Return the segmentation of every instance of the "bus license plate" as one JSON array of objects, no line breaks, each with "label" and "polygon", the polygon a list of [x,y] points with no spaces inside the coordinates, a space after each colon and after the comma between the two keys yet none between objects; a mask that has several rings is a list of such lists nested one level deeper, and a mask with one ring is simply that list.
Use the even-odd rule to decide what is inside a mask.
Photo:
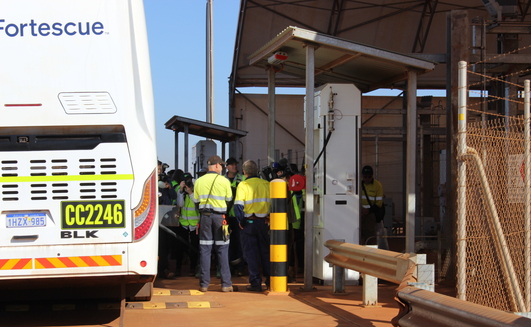
[{"label": "bus license plate", "polygon": [[42,227],[46,226],[46,213],[19,213],[15,214],[6,214],[6,227],[9,228],[34,227]]},{"label": "bus license plate", "polygon": [[65,201],[61,202],[61,209],[62,229],[90,229],[113,228],[120,228],[125,227],[125,200],[110,200],[108,201]]}]

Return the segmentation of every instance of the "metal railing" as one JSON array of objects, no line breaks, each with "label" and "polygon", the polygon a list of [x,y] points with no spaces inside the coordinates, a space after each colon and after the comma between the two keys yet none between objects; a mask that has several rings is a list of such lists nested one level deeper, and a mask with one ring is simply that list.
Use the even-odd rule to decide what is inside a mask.
[{"label": "metal railing", "polygon": [[345,287],[345,274],[344,269],[356,270],[362,274],[363,282],[363,297],[362,301],[364,306],[376,306],[378,301],[378,278],[398,284],[404,283],[404,280],[421,288],[434,291],[434,269],[433,265],[426,265],[426,255],[413,253],[407,254],[378,249],[373,246],[365,246],[347,243],[337,240],[328,240],[324,245],[330,249],[330,254],[324,258],[326,262],[330,263],[333,267],[333,289],[334,293],[344,293]]},{"label": "metal railing", "polygon": [[399,253],[355,244],[351,244],[335,240],[327,240],[325,246],[330,249],[330,254],[325,257],[325,261],[335,266],[357,271],[361,273],[377,277],[387,281],[399,284],[401,283],[406,272],[416,265],[416,254]]},{"label": "metal railing", "polygon": [[[531,320],[525,317],[476,304],[433,292],[434,269],[432,265],[425,265],[425,256],[412,253],[408,254],[400,253],[334,240],[328,240],[324,245],[330,249],[330,254],[325,257],[325,261],[333,265],[334,273],[333,287],[335,293],[344,291],[344,269],[355,270],[365,275],[363,286],[364,305],[375,305],[376,301],[371,301],[371,296],[366,294],[366,290],[377,292],[377,279],[380,278],[398,284],[397,291],[397,300],[401,309],[392,322],[394,326],[411,326],[420,327],[432,325],[453,327],[458,326],[531,326]],[[366,285],[368,279],[372,285]]]},{"label": "metal railing", "polygon": [[469,302],[444,295],[408,286],[399,291],[396,295],[403,305],[400,314],[392,320],[394,326],[410,327],[435,325],[437,326],[466,327],[489,326],[531,326],[531,320],[525,317]]}]

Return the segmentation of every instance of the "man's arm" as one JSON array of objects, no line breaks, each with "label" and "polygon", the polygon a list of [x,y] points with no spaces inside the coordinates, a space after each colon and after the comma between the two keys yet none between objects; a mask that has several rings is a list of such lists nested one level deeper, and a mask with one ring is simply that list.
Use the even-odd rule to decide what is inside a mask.
[{"label": "man's arm", "polygon": [[184,194],[180,191],[178,192],[177,193],[177,199],[176,204],[177,206],[182,208],[184,205]]},{"label": "man's arm", "polygon": [[234,212],[239,224],[243,227],[245,224],[244,210],[244,206],[240,204],[235,204],[234,207]]},{"label": "man's arm", "polygon": [[200,200],[199,195],[197,191],[198,189],[198,184],[196,180],[196,183],[194,187],[194,191],[190,197],[193,201],[194,203],[199,204],[200,202]]},{"label": "man's arm", "polygon": [[224,183],[226,195],[226,200],[227,204],[228,204],[233,201],[233,193],[231,184],[229,180],[227,179],[225,179],[225,183]]},{"label": "man's arm", "polygon": [[234,204],[234,212],[240,226],[242,229],[246,222],[245,220],[244,205],[245,201],[244,196],[245,198],[245,193],[244,189],[245,185],[242,183],[240,183],[237,188],[236,193]]}]

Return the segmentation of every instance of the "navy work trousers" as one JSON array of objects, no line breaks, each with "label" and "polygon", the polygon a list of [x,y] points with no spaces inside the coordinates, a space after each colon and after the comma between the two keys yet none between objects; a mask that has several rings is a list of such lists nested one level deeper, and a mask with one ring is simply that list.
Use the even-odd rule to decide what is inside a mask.
[{"label": "navy work trousers", "polygon": [[249,280],[252,287],[261,287],[262,281],[260,274],[260,266],[262,269],[262,273],[265,279],[265,283],[269,288],[270,278],[270,245],[269,224],[267,224],[265,219],[256,218],[252,220],[248,220],[240,234],[244,258],[248,264]]}]

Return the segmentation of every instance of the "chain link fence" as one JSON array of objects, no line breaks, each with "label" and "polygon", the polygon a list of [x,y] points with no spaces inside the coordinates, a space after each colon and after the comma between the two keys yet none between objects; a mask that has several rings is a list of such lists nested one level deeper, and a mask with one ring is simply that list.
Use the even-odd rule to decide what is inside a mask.
[{"label": "chain link fence", "polygon": [[[528,190],[526,186],[526,135],[528,119],[524,119],[524,86],[514,83],[514,79],[507,76],[492,77],[477,72],[477,67],[462,62],[460,70],[466,81],[460,79],[459,130],[460,147],[458,154],[458,297],[471,302],[505,311],[520,312],[528,312],[530,292],[529,223]],[[493,96],[494,92],[489,87],[494,83],[498,85],[497,90],[504,90],[503,96]]]}]

